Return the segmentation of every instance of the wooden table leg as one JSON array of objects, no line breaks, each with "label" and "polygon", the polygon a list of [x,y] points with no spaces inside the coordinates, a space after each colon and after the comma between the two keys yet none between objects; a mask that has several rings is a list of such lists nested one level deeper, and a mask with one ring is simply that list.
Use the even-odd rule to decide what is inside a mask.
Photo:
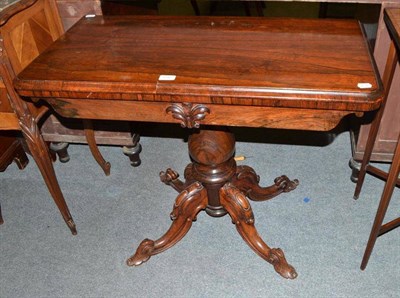
[{"label": "wooden table leg", "polygon": [[[14,110],[17,115],[22,132],[31,154],[34,159],[55,202],[63,218],[74,236],[77,234],[76,226],[69,211],[55,174],[53,163],[49,149],[42,137],[40,130],[35,119],[29,110],[27,105],[19,96],[13,88],[7,88],[7,91],[13,104]],[[11,66],[5,56],[6,55],[0,56],[0,74],[6,86],[13,86],[12,78],[10,74],[12,74]]]},{"label": "wooden table leg", "polygon": [[77,234],[76,227],[64,198],[58,182],[56,176],[52,162],[51,156],[48,147],[41,136],[40,131],[33,117],[29,114],[24,114],[20,119],[21,128],[27,144],[32,155],[55,202],[63,218],[74,236]]},{"label": "wooden table leg", "polygon": [[146,239],[142,241],[134,255],[128,259],[127,264],[131,266],[137,266],[148,260],[151,256],[166,250],[176,244],[189,230],[199,211],[204,210],[211,216],[219,217],[228,213],[244,241],[261,257],[273,265],[276,271],[283,277],[293,279],[297,277],[295,269],[287,263],[283,251],[278,248],[271,248],[261,239],[254,225],[254,217],[247,197],[259,201],[269,199],[283,192],[294,190],[298,184],[297,180],[291,181],[285,176],[277,177],[273,185],[265,188],[258,185],[259,178],[252,168],[245,166],[237,167],[234,159],[235,147],[234,135],[222,127],[214,130],[204,130],[196,131],[189,137],[189,153],[193,162],[186,167],[185,174],[185,181],[181,181],[178,174],[170,169],[160,173],[160,177],[163,182],[171,186],[180,193],[176,200],[171,214],[172,224],[168,231],[156,241]]}]

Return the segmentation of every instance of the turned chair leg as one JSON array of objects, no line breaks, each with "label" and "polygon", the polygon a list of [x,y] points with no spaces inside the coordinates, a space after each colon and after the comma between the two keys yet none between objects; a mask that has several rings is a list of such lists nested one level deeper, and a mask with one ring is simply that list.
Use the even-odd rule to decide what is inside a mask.
[{"label": "turned chair leg", "polygon": [[129,157],[131,165],[134,167],[138,167],[141,163],[140,154],[142,150],[141,144],[139,143],[140,139],[140,135],[136,133],[132,135],[133,146],[124,146],[123,149],[123,153],[127,156]]},{"label": "turned chair leg", "polygon": [[60,162],[65,163],[69,161],[70,159],[68,152],[67,148],[68,150],[69,143],[61,142],[51,142],[49,146],[49,147],[51,151],[56,153],[58,157]]}]

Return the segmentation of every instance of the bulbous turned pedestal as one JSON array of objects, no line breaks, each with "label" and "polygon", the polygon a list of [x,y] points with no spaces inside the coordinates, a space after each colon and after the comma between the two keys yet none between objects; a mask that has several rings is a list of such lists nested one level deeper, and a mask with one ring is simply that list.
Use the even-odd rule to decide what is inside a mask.
[{"label": "bulbous turned pedestal", "polygon": [[193,161],[191,174],[194,179],[201,182],[206,188],[208,196],[208,204],[206,210],[207,214],[214,217],[220,217],[226,215],[227,211],[220,204],[219,192],[220,188],[232,178],[236,171],[236,163],[234,159],[235,147],[235,135],[224,129],[222,130],[201,130],[194,133],[189,137],[189,152],[190,156]]},{"label": "bulbous turned pedestal", "polygon": [[240,235],[255,253],[274,266],[275,270],[283,277],[292,279],[298,277],[295,269],[287,263],[283,251],[278,248],[270,248],[259,236],[254,225],[254,216],[248,199],[262,201],[270,199],[283,192],[288,192],[296,188],[298,184],[297,180],[290,181],[286,176],[276,178],[273,185],[266,187],[258,186],[259,177],[252,168],[245,166],[237,167],[234,159],[235,147],[235,139],[232,133],[222,128],[196,131],[189,137],[189,152],[192,162],[185,169],[185,181],[181,181],[177,172],[171,169],[160,173],[161,181],[175,189],[179,194],[175,202],[171,216],[172,222],[171,227],[162,237],[155,241],[148,239],[143,240],[136,252],[127,262],[130,266],[137,266],[148,260],[151,256],[162,252],[176,244],[187,233],[196,217],[198,212],[205,210],[210,216],[217,217],[223,216],[229,213]]}]

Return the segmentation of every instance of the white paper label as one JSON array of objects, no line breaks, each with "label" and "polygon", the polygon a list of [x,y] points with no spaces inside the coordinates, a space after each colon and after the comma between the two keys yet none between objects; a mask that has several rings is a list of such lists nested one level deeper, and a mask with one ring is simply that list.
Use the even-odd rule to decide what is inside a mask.
[{"label": "white paper label", "polygon": [[358,83],[357,85],[359,89],[368,89],[372,88],[372,84],[368,83]]},{"label": "white paper label", "polygon": [[176,79],[176,75],[160,75],[159,77],[159,81],[174,81]]},{"label": "white paper label", "polygon": [[89,18],[93,18],[97,15],[93,14],[88,14],[84,17]]}]

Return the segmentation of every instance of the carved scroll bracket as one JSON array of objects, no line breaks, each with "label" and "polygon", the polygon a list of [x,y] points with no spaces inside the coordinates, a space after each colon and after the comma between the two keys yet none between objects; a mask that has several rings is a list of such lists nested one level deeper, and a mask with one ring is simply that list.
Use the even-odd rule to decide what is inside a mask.
[{"label": "carved scroll bracket", "polygon": [[206,106],[201,104],[197,104],[193,105],[192,103],[172,103],[166,110],[167,113],[171,113],[174,118],[180,121],[181,127],[194,128],[200,128],[200,121],[205,119],[206,115],[210,113],[210,110]]}]

